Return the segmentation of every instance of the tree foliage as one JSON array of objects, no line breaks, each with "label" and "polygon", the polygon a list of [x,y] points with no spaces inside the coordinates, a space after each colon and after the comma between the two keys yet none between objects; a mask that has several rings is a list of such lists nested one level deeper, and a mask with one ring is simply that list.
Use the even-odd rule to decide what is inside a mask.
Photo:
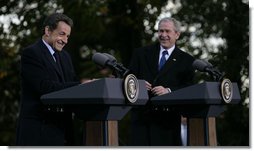
[{"label": "tree foliage", "polygon": [[[244,1],[218,0],[190,0],[186,1],[174,0],[163,0],[159,1],[155,0],[77,0],[73,1],[53,0],[36,1],[34,0],[2,0],[0,7],[0,81],[1,84],[0,89],[0,128],[0,145],[14,145],[16,121],[18,114],[18,106],[20,91],[19,82],[20,84],[19,69],[20,53],[24,47],[32,43],[37,39],[41,37],[42,23],[46,16],[54,12],[63,12],[72,18],[74,22],[74,27],[68,44],[66,48],[70,53],[73,59],[76,70],[80,78],[103,77],[110,73],[98,69],[91,60],[91,57],[94,52],[107,52],[112,54],[127,67],[133,50],[133,48],[140,47],[152,43],[156,35],[156,29],[154,28],[158,19],[163,13],[176,18],[182,22],[183,26],[183,31],[177,44],[183,49],[192,54],[197,58],[209,60],[215,66],[226,73],[226,75],[232,82],[237,82],[240,90],[242,99],[239,105],[231,106],[227,106],[226,110],[221,116],[217,118],[217,132],[219,145],[226,146],[234,145],[239,146],[249,145],[249,108],[248,106],[249,94],[249,15],[248,2]],[[120,126],[120,138],[122,146],[127,144],[126,136],[128,132],[128,127]],[[206,79],[206,75],[198,73],[197,81]],[[128,115],[121,123],[128,122]],[[232,140],[232,137],[237,139]]]}]

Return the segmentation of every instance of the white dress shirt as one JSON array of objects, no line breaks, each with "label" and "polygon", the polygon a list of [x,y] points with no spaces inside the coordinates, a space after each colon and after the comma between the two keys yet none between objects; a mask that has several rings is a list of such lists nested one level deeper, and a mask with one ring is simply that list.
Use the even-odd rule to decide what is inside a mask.
[{"label": "white dress shirt", "polygon": [[[160,60],[162,56],[163,51],[166,50],[168,51],[168,55],[165,56],[167,61],[168,57],[169,58],[175,48],[175,46],[174,44],[171,48],[167,49],[164,49],[161,45],[160,47],[160,51],[159,60],[160,62]],[[159,61],[158,63],[159,65]]]},{"label": "white dress shirt", "polygon": [[51,46],[42,39],[43,43],[45,44],[49,51],[55,61],[56,61],[56,60],[53,54],[55,53],[55,52]]}]

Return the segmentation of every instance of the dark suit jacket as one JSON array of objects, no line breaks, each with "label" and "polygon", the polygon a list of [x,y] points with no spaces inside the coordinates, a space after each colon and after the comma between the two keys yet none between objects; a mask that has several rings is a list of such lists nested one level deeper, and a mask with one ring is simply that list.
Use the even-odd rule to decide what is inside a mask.
[{"label": "dark suit jacket", "polygon": [[[192,65],[194,58],[190,55],[182,51],[176,47],[175,48],[165,64],[159,72],[158,67],[160,47],[159,43],[141,48],[135,50],[129,67],[132,73],[137,76],[138,79],[143,79],[147,81],[152,84],[152,87],[159,86],[163,86],[169,88],[173,91],[187,86],[192,84],[192,82],[194,75],[194,71]],[[180,136],[180,115],[172,108],[167,112],[162,111],[163,108],[152,106],[148,103],[146,107],[141,107],[132,109],[132,120],[134,135],[131,145],[181,145]],[[151,93],[149,97],[154,97]]]},{"label": "dark suit jacket", "polygon": [[40,99],[41,95],[51,92],[59,90],[79,84],[79,83],[75,74],[71,59],[67,52],[63,50],[60,54],[60,59],[62,67],[63,74],[60,73],[54,60],[48,49],[41,39],[34,44],[24,49],[21,56],[21,95],[20,110],[17,131],[17,145],[64,145],[65,132],[68,126],[71,121],[71,113],[67,111],[62,113],[50,112],[46,111],[48,106],[43,105]]}]

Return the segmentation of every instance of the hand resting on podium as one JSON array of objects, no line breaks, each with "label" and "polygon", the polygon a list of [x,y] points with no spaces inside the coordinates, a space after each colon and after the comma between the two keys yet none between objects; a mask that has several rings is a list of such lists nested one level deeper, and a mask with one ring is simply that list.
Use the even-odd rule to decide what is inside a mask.
[{"label": "hand resting on podium", "polygon": [[170,88],[166,88],[162,86],[158,86],[152,87],[152,86],[149,82],[145,81],[147,90],[152,92],[152,94],[157,95],[161,95],[166,94],[171,92],[171,89]]}]

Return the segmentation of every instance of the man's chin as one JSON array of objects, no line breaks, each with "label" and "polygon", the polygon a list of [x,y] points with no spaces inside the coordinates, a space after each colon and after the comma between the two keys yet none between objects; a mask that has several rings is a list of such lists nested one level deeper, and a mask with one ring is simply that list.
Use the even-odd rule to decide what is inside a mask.
[{"label": "man's chin", "polygon": [[160,43],[163,48],[168,48],[169,46],[165,43],[162,42]]},{"label": "man's chin", "polygon": [[56,48],[54,49],[58,51],[58,52],[62,51],[62,48]]}]

